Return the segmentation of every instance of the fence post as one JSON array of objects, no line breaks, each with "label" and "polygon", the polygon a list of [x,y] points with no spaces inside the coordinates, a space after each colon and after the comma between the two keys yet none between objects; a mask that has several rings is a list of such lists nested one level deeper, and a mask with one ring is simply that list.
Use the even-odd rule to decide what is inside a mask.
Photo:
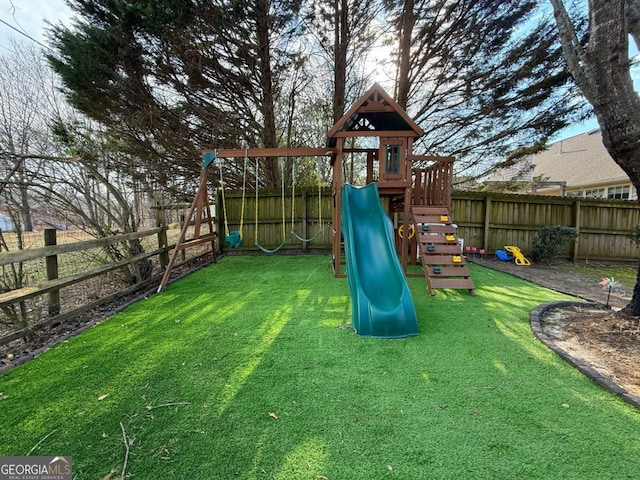
[{"label": "fence post", "polygon": [[[57,289],[47,293],[48,303],[48,315],[53,316],[60,314],[60,291]],[[45,257],[47,280],[54,280],[58,278],[58,260],[57,255],[53,254]],[[45,246],[53,246],[57,244],[57,233],[55,229],[45,229],[44,234],[44,242]]]},{"label": "fence post", "polygon": [[492,201],[490,195],[486,195],[485,199],[485,203],[484,214],[485,215],[484,222],[483,243],[482,247],[488,252],[490,243],[491,223],[490,221],[492,214]]},{"label": "fence post", "polygon": [[156,219],[156,226],[163,229],[157,234],[158,240],[158,247],[162,250],[159,255],[160,266],[163,270],[167,266],[169,259],[167,248],[168,244],[167,231],[167,225],[165,211],[163,206],[158,202],[156,205],[155,213]]},{"label": "fence post", "polygon": [[581,201],[577,198],[574,203],[573,210],[573,215],[574,225],[576,230],[577,236],[573,243],[572,252],[572,262],[577,264],[579,253],[579,239],[581,219]]},{"label": "fence post", "polygon": [[[179,217],[180,219],[180,224],[183,228],[186,221],[190,221],[190,219],[187,219],[185,214],[183,213],[181,213]],[[181,257],[182,261],[185,261],[186,257],[186,253],[185,249],[181,249]]]}]

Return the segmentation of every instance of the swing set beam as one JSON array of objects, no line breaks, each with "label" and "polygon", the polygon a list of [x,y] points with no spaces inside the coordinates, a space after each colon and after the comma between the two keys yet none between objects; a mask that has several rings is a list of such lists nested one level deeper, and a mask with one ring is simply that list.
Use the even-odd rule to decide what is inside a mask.
[{"label": "swing set beam", "polygon": [[202,153],[216,153],[217,158],[225,158],[244,157],[246,153],[247,158],[266,157],[289,157],[312,156],[326,156],[334,154],[335,150],[328,147],[322,148],[265,148],[233,149],[205,150]]}]

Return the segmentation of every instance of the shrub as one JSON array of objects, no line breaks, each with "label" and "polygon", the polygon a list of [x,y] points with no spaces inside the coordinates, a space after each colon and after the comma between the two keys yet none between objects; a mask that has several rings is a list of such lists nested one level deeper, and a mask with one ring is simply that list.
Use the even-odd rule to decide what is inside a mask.
[{"label": "shrub", "polygon": [[578,236],[576,228],[558,225],[546,226],[539,230],[534,238],[529,258],[533,261],[538,263],[543,262],[547,263],[559,254],[561,248],[566,245],[575,240]]},{"label": "shrub", "polygon": [[636,246],[640,246],[640,225],[636,225],[628,235],[628,236],[631,240]]}]

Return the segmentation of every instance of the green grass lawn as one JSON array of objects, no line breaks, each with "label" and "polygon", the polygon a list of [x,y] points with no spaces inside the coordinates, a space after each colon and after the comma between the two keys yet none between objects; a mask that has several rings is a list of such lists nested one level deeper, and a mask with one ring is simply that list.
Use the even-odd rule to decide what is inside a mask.
[{"label": "green grass lawn", "polygon": [[529,313],[537,304],[567,297],[502,273],[471,264],[477,295],[471,298],[466,291],[438,291],[435,297],[428,296],[423,278],[411,278],[409,282],[418,315],[420,335],[402,340],[362,339],[343,326],[350,322],[350,300],[346,279],[333,279],[328,256],[272,257],[231,257],[191,275],[0,378],[0,455],[68,455],[72,455],[77,479],[120,479],[126,454],[122,428],[129,442],[126,475],[139,479],[399,479],[569,479],[638,478],[640,470],[640,412],[606,392],[559,359],[533,337],[528,322]]}]

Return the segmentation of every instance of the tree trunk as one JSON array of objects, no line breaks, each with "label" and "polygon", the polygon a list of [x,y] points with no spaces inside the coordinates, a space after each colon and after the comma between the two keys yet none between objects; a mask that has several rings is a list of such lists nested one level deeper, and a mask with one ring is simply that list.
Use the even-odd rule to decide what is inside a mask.
[{"label": "tree trunk", "polygon": [[[629,177],[636,190],[640,192],[640,98],[634,89],[628,56],[628,37],[630,33],[636,38],[638,24],[639,0],[589,0],[589,41],[585,46],[579,41],[561,0],[551,0],[567,65],[578,86],[593,108],[602,133],[603,143],[610,155]],[[640,317],[640,265],[631,303],[624,310]]]},{"label": "tree trunk", "polygon": [[28,190],[25,183],[22,183],[20,187],[21,216],[22,217],[24,230],[26,232],[33,232],[33,225],[31,211],[30,207],[29,202]]},{"label": "tree trunk", "polygon": [[335,10],[334,35],[334,59],[335,63],[334,76],[333,117],[333,123],[337,122],[345,112],[347,53],[347,44],[349,36],[348,31],[348,0],[335,0],[334,6]]},{"label": "tree trunk", "polygon": [[20,167],[18,171],[19,184],[18,188],[19,194],[19,200],[20,220],[16,226],[17,229],[22,228],[24,232],[29,232],[33,231],[33,227],[32,216],[29,202],[28,181],[25,173],[24,162],[20,162]]},{"label": "tree trunk", "polygon": [[414,12],[414,0],[406,0],[404,6],[401,21],[402,24],[400,32],[399,45],[399,61],[396,88],[397,86],[397,93],[396,95],[399,106],[406,110],[409,92],[410,82],[409,75],[410,65],[411,47],[414,27],[416,19]]},{"label": "tree trunk", "polygon": [[[628,52],[628,12],[625,0],[590,0],[590,20],[600,27],[596,30],[592,27],[589,43],[586,49],[588,62],[592,67],[592,80],[594,96],[592,102],[598,123],[602,131],[603,143],[610,155],[629,177],[637,192],[640,192],[640,99],[634,89],[629,67]],[[640,316],[640,264],[631,301],[625,308],[625,312],[635,316]]]},{"label": "tree trunk", "polygon": [[[262,94],[261,103],[260,107],[264,122],[262,140],[265,148],[272,148],[277,147],[277,135],[274,102],[273,80],[271,64],[270,35],[270,17],[269,13],[270,3],[268,0],[259,0],[257,6],[258,15],[257,18],[257,39],[259,51],[260,78]],[[274,158],[266,158],[264,164],[264,176],[267,186],[272,187],[278,186],[280,182],[280,174],[278,168],[278,159]]]},{"label": "tree trunk", "polygon": [[637,48],[640,48],[640,0],[629,0],[629,32],[633,39],[636,44]]},{"label": "tree trunk", "polygon": [[633,290],[631,302],[621,310],[624,313],[638,317],[640,317],[640,264],[639,264],[636,278],[636,282]]},{"label": "tree trunk", "polygon": [[635,92],[629,66],[628,51],[628,33],[629,29],[627,4],[625,0],[590,0],[591,11],[590,22],[597,22],[598,28],[593,28],[586,51],[588,63],[591,67],[593,99],[591,100],[597,119],[602,131],[604,145],[612,157],[629,176],[637,190],[640,185],[640,97]]}]

